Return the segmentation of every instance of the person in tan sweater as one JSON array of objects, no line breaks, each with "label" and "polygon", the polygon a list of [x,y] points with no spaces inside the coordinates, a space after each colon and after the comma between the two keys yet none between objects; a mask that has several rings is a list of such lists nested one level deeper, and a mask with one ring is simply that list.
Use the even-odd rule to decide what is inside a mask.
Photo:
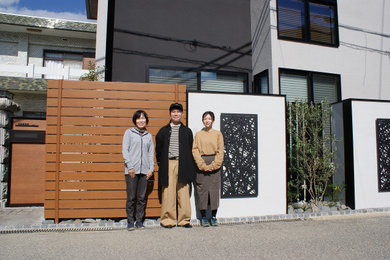
[{"label": "person in tan sweater", "polygon": [[[218,224],[216,216],[219,205],[221,180],[221,174],[220,170],[223,162],[224,154],[224,143],[223,136],[221,132],[212,128],[215,118],[214,113],[210,111],[206,111],[202,116],[202,120],[204,127],[202,130],[196,133],[193,144],[192,153],[197,166],[196,187],[198,197],[197,202],[199,208],[202,216],[201,222],[203,227],[213,226],[217,226]],[[206,216],[206,212],[208,208],[210,204],[211,214],[212,215],[210,223]]]}]

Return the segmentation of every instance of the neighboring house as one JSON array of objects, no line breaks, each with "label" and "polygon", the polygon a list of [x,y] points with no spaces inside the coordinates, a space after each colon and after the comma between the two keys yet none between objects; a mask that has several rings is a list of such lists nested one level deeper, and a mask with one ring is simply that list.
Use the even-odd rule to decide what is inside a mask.
[{"label": "neighboring house", "polygon": [[[0,92],[2,104],[0,114],[0,207],[23,205],[42,205],[43,203],[45,165],[44,161],[46,156],[45,147],[46,111],[47,79],[79,80],[80,76],[89,72],[89,63],[95,61],[95,44],[96,24],[92,23],[68,21],[59,19],[43,18],[0,13]],[[14,101],[4,100],[6,98]],[[26,191],[25,187],[29,187]]]},{"label": "neighboring house", "polygon": [[0,89],[9,91],[14,94],[13,98],[15,102],[21,105],[21,111],[16,115],[27,117],[45,117],[46,107],[46,101],[47,79],[60,79],[79,80],[80,76],[88,72],[89,66],[89,61],[94,62],[95,52],[95,44],[96,24],[92,23],[69,21],[57,19],[26,16],[0,13]]},{"label": "neighboring house", "polygon": [[[192,1],[188,0],[164,2],[158,1],[86,0],[89,19],[98,19],[96,55],[98,64],[106,66],[106,81],[169,82],[186,83],[188,90],[246,92],[269,94],[285,94],[290,102],[298,99],[318,102],[324,99],[334,102],[350,98],[390,100],[390,5],[384,0],[373,3],[362,0],[347,0],[343,1],[329,0],[294,0]],[[231,53],[217,49],[205,48],[199,43],[206,43],[221,47],[230,47]],[[238,83],[244,84],[244,88],[235,88]],[[247,42],[251,42],[251,46],[243,47]]]}]

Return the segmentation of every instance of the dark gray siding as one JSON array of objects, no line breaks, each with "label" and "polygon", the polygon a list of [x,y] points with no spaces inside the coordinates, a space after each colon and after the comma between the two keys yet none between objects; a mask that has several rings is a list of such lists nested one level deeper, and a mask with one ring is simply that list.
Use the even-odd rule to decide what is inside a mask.
[{"label": "dark gray siding", "polygon": [[[234,49],[251,42],[250,9],[250,0],[244,0],[114,0],[114,10],[110,17],[112,25],[108,30],[112,32],[107,41],[111,41],[112,47],[108,44],[108,56],[112,54],[112,65],[109,60],[107,65],[113,81],[147,82],[147,68],[153,66],[199,68],[205,62],[211,61],[227,53],[225,50],[210,48],[216,46]],[[233,54],[215,62],[221,65],[237,57],[237,60],[219,69],[225,71],[246,72],[251,80],[251,53],[240,58],[240,54]],[[211,44],[207,47],[196,46],[185,42],[179,42],[174,40],[195,41]],[[251,44],[239,51],[243,52],[250,52]],[[218,65],[209,65],[202,69],[216,69]],[[149,36],[160,36],[168,39],[157,39]],[[138,32],[145,35],[134,35]]]}]

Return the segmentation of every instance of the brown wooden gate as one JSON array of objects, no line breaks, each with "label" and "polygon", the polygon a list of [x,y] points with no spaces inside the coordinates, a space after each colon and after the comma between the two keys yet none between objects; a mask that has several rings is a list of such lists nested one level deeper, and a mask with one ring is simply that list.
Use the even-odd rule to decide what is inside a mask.
[{"label": "brown wooden gate", "polygon": [[[58,220],[64,218],[126,218],[125,207],[126,194],[124,176],[124,165],[121,149],[122,140],[125,130],[133,125],[131,118],[136,109],[144,109],[149,114],[149,124],[148,129],[155,138],[158,129],[169,122],[169,105],[173,102],[180,102],[186,108],[186,85],[106,82],[70,81],[48,81],[47,104],[45,197],[45,218]],[[160,206],[158,198],[156,167],[154,180],[149,183],[146,217],[157,217],[160,213]]]}]

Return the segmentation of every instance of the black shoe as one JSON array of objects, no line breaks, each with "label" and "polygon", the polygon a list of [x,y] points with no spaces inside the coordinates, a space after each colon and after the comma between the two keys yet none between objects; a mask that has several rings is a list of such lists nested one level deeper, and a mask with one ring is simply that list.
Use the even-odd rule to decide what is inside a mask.
[{"label": "black shoe", "polygon": [[145,228],[142,222],[141,221],[137,221],[135,225],[136,228],[141,230],[145,229]]},{"label": "black shoe", "polygon": [[188,228],[192,228],[192,225],[189,223],[186,224],[181,226],[181,227]]},{"label": "black shoe", "polygon": [[170,229],[174,227],[173,225],[164,225],[160,224],[161,227],[168,229]]}]

